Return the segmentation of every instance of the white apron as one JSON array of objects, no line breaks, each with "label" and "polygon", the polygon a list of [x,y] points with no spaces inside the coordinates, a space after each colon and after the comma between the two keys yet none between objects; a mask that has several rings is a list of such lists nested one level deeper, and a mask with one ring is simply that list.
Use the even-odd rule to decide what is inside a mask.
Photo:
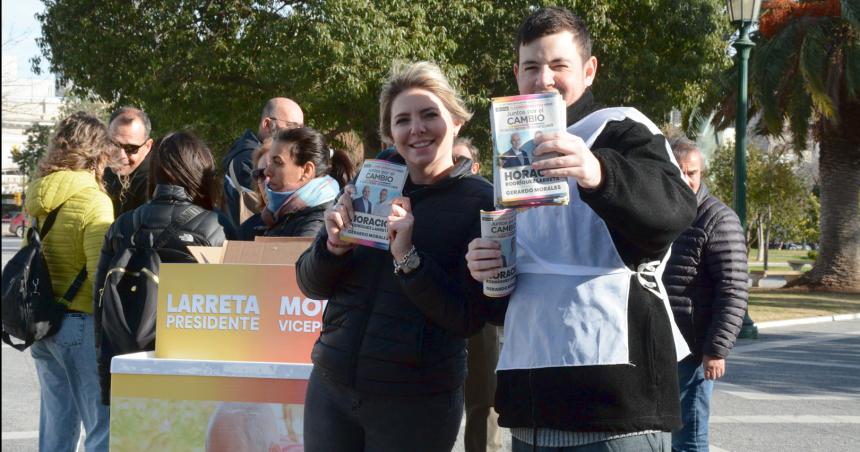
[{"label": "white apron", "polygon": [[[517,288],[511,296],[505,320],[505,337],[497,370],[596,365],[629,364],[627,309],[631,277],[635,273],[638,282],[662,300],[670,321],[678,360],[689,354],[689,349],[675,323],[662,282],[662,273],[671,250],[660,260],[641,265],[635,272],[625,266],[615,247],[605,223],[579,196],[576,180],[570,179],[570,204],[566,206],[547,206],[529,209],[519,213],[517,219]],[[608,122],[629,118],[646,126],[655,134],[661,133],[650,120],[633,108],[610,108],[594,112],[568,128],[568,132],[581,137],[590,148]],[[677,165],[667,143],[667,152],[673,164]]]}]

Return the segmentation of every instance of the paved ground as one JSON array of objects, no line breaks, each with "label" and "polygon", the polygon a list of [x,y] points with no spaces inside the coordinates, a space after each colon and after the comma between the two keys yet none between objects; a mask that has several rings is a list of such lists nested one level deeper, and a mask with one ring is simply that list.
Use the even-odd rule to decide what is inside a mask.
[{"label": "paved ground", "polygon": [[[801,450],[806,451],[858,451],[860,429],[860,320],[852,320],[761,330],[759,340],[741,340],[729,360],[727,377],[716,384],[711,427],[711,450],[716,452]],[[2,451],[37,451],[38,407],[38,385],[32,360],[28,352],[21,353],[3,344],[2,352]],[[20,244],[17,238],[3,237],[3,266]],[[506,430],[503,437],[504,451],[510,451],[510,436]],[[454,450],[463,451],[461,438]]]}]

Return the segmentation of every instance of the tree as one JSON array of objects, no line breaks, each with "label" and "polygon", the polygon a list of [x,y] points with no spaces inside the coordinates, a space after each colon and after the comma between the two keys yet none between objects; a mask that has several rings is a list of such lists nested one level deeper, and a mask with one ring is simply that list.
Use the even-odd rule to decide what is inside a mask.
[{"label": "tree", "polygon": [[[255,126],[263,101],[278,94],[295,98],[307,111],[307,122],[332,137],[349,130],[361,136],[366,152],[371,156],[379,150],[377,97],[382,82],[393,61],[425,59],[438,62],[460,88],[477,115],[463,133],[473,136],[481,148],[489,148],[488,113],[489,97],[516,93],[511,67],[514,60],[512,42],[517,26],[536,2],[524,0],[415,1],[399,0],[339,0],[281,1],[263,0],[134,2],[90,0],[45,0],[45,12],[37,16],[42,25],[41,54],[62,83],[71,82],[76,91],[91,92],[112,104],[138,105],[149,112],[157,132],[191,127],[208,140],[217,154],[223,152],[243,128]],[[722,15],[722,0],[582,1],[561,1],[583,16],[591,26],[601,64],[594,90],[604,103],[634,105],[659,120],[673,107],[697,103],[708,81],[727,64],[721,37],[729,27]]]},{"label": "tree", "polygon": [[[788,127],[794,146],[798,149],[805,148],[810,133],[820,145],[819,171],[820,177],[820,249],[813,269],[792,284],[837,291],[860,291],[860,126],[860,23],[860,3],[849,0],[801,1],[778,0],[764,3],[759,34],[754,37],[757,46],[750,56],[750,97],[752,110],[762,112],[761,132],[778,136]],[[734,116],[734,93],[722,102],[723,109],[716,121],[725,123]]]},{"label": "tree", "polygon": [[33,178],[38,162],[47,150],[54,127],[37,123],[34,123],[26,128],[24,132],[26,139],[23,149],[17,148],[13,148],[11,152],[12,161],[16,164],[22,173],[27,176]]},{"label": "tree", "polygon": [[111,113],[111,106],[106,102],[91,94],[82,96],[78,94],[63,96],[63,102],[59,109],[59,116],[58,120],[65,118],[76,112],[82,111],[91,114],[107,124]]},{"label": "tree", "polygon": [[[814,209],[815,202],[809,196],[802,179],[796,174],[797,166],[794,160],[788,157],[788,146],[775,146],[769,153],[753,145],[748,148],[747,169],[747,203],[750,227],[747,232],[748,247],[758,246],[758,259],[767,262],[767,252],[772,232],[779,231],[786,240],[800,238],[805,231],[801,229],[801,225],[808,225],[809,209]],[[729,204],[733,203],[734,157],[734,146],[723,146],[716,151],[709,165],[709,184],[715,196]]]}]

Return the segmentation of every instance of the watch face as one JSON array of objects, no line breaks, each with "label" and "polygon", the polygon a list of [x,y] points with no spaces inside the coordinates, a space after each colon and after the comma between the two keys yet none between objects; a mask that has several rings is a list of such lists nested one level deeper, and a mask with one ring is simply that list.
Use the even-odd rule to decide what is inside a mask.
[{"label": "watch face", "polygon": [[416,269],[420,264],[420,256],[416,253],[408,257],[407,261],[403,265],[403,270],[407,271],[411,271]]}]

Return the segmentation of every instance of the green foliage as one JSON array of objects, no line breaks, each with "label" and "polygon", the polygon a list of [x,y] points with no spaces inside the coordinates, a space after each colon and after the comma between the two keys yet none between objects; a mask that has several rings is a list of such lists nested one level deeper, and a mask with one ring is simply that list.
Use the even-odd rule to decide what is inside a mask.
[{"label": "green foliage", "polygon": [[[841,0],[841,16],[799,16],[792,19],[776,34],[769,38],[754,33],[752,37],[757,45],[750,54],[749,67],[749,93],[751,113],[761,112],[762,117],[758,127],[758,133],[782,137],[787,127],[797,151],[805,149],[811,125],[819,125],[825,120],[839,125],[842,121],[840,109],[855,101],[860,90],[860,24],[857,19],[860,8],[855,0]],[[736,68],[727,68],[717,83],[725,95],[718,100],[710,98],[711,105],[720,104],[714,122],[728,127],[734,119],[736,98]]]},{"label": "green foliage", "polygon": [[11,152],[12,161],[18,166],[22,173],[31,177],[35,174],[38,162],[47,150],[54,127],[37,123],[34,123],[25,129],[24,133],[26,137],[26,141],[23,148],[14,148]]},{"label": "green foliage", "polygon": [[111,105],[105,102],[92,95],[87,95],[82,97],[77,95],[72,95],[63,97],[63,102],[59,110],[59,119],[67,117],[76,112],[81,111],[94,115],[106,124],[108,123],[111,112]]},{"label": "green foliage", "polygon": [[[489,97],[515,94],[513,38],[520,22],[536,3],[524,0],[411,1],[401,0],[313,0],[300,2],[263,0],[129,2],[114,0],[45,0],[45,12],[37,16],[42,25],[41,53],[61,82],[71,82],[78,93],[93,93],[113,105],[136,105],[145,109],[153,119],[156,135],[174,129],[193,128],[221,154],[244,128],[256,129],[260,109],[266,99],[282,94],[297,100],[306,111],[306,121],[332,137],[347,130],[359,133],[370,156],[379,151],[377,94],[393,61],[428,59],[441,65],[477,115],[461,133],[473,137],[481,149],[489,147],[488,113]],[[600,65],[594,89],[602,103],[632,105],[659,121],[675,106],[695,105],[703,96],[709,83],[728,63],[722,38],[728,28],[720,0],[582,0],[559,1],[581,15],[591,28]]]},{"label": "green foliage", "polygon": [[[802,180],[796,173],[797,168],[794,159],[787,158],[785,148],[766,152],[754,146],[749,146],[747,158],[747,209],[750,226],[763,222],[772,229],[774,237],[784,240],[811,242],[817,241],[819,203],[817,197],[808,191]],[[723,146],[717,150],[709,164],[709,186],[716,197],[732,206],[733,200],[734,166],[734,146]]]}]

